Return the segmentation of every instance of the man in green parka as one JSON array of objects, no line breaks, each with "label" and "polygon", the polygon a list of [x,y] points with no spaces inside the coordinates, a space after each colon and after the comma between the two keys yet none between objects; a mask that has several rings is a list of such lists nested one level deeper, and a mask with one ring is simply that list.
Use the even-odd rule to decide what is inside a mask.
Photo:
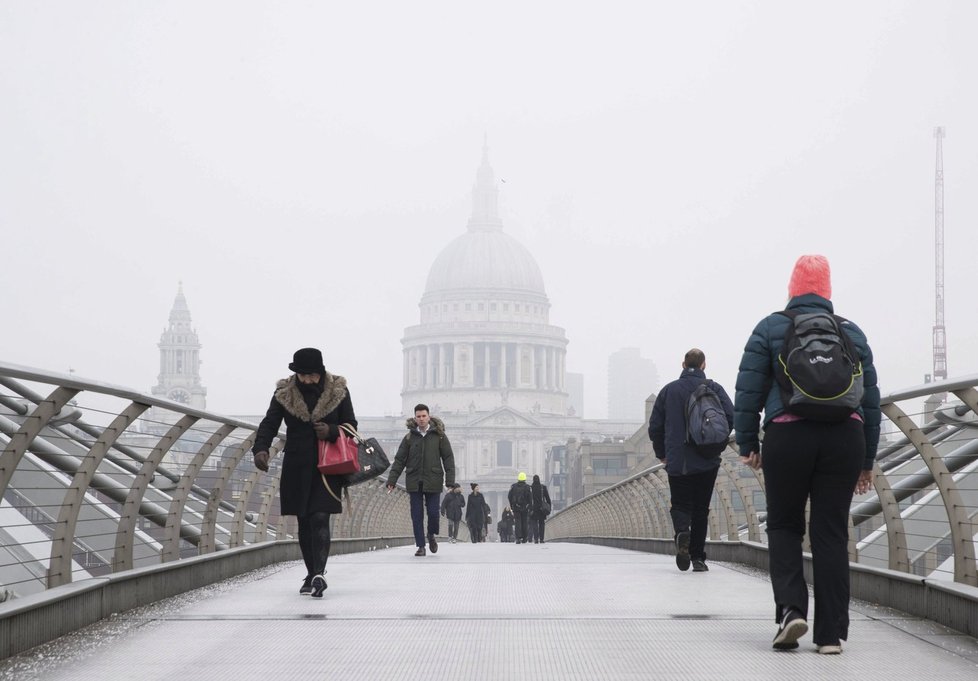
[{"label": "man in green parka", "polygon": [[413,528],[417,550],[415,556],[425,556],[424,515],[427,511],[427,546],[433,554],[438,550],[436,536],[439,532],[439,504],[443,488],[451,489],[455,481],[454,455],[442,421],[436,417],[431,417],[429,408],[424,404],[417,404],[413,418],[407,419],[406,424],[409,432],[402,440],[391,466],[387,483],[388,493],[393,490],[401,473],[406,470],[406,488],[409,494]]}]

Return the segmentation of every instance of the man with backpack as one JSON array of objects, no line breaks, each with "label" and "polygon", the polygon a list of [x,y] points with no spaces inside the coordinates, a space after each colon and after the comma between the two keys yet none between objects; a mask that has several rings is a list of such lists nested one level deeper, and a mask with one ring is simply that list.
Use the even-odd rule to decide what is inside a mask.
[{"label": "man with backpack", "polygon": [[[806,504],[810,501],[809,535],[811,546],[815,609],[813,640],[820,654],[839,654],[848,635],[850,589],[848,543],[849,510],[854,493],[863,494],[872,487],[874,462],[880,435],[880,394],[871,350],[865,334],[855,323],[834,314],[829,263],[823,255],[803,255],[796,261],[788,285],[789,300],[785,309],[769,314],[756,324],[744,349],[736,385],[735,427],[741,462],[755,469],[763,468],[766,498],[769,565],[778,625],[772,648],[791,651],[808,629],[809,595],[805,579],[802,547],[806,529]],[[759,432],[763,410],[763,449]]]},{"label": "man with backpack", "polygon": [[707,572],[705,545],[710,503],[720,463],[720,455],[727,445],[734,420],[733,404],[721,385],[705,378],[705,353],[694,347],[685,354],[680,378],[667,384],[657,395],[651,414],[648,431],[656,458],[664,461],[670,485],[671,503],[670,509],[675,535],[677,567],[684,572],[692,566],[694,572]]}]

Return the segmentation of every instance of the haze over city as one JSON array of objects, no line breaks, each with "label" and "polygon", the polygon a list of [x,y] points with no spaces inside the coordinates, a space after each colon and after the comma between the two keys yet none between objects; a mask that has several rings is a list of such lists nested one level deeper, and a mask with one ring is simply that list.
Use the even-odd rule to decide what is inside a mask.
[{"label": "haze over city", "polygon": [[639,347],[665,382],[677,376],[684,351],[695,345],[706,350],[709,375],[732,388],[744,343],[758,318],[784,305],[788,278],[797,255],[822,252],[832,263],[835,310],[859,323],[870,339],[883,392],[920,384],[933,367],[935,126],[944,126],[946,314],[949,376],[978,373],[978,323],[970,297],[978,215],[978,94],[973,86],[978,5],[968,2],[830,2],[812,6],[779,2],[467,4],[433,3],[330,7],[307,3],[3,3],[0,13],[0,220],[5,298],[0,360],[148,391],[159,373],[158,343],[181,281],[200,338],[208,409],[229,414],[260,414],[296,347],[321,346],[328,370],[347,376],[358,414],[399,413],[404,329],[418,322],[418,306],[432,261],[465,228],[484,143],[497,180],[503,229],[529,249],[540,266],[551,305],[550,323],[567,330],[567,370],[585,375],[585,415],[605,415],[607,356],[622,347]]}]

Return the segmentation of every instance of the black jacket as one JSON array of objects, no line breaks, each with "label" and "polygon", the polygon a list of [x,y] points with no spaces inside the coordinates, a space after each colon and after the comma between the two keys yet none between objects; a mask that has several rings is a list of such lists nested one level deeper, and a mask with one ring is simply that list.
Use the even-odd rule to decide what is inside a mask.
[{"label": "black jacket", "polygon": [[466,522],[470,528],[481,528],[485,526],[487,517],[489,513],[488,505],[484,496],[480,493],[473,492],[468,495],[468,503],[466,509]]},{"label": "black jacket", "polygon": [[464,496],[461,492],[457,493],[450,491],[444,495],[441,505],[441,512],[450,520],[458,522],[462,517],[462,509],[466,504]]},{"label": "black jacket", "polygon": [[514,513],[527,513],[531,510],[532,502],[532,494],[530,486],[524,481],[520,480],[512,485],[508,494],[508,498],[509,504]]},{"label": "black jacket", "polygon": [[[648,431],[656,457],[665,461],[667,473],[671,476],[688,475],[705,472],[720,465],[720,457],[706,457],[698,453],[694,445],[686,443],[686,408],[689,397],[698,386],[707,379],[702,369],[684,369],[680,378],[667,384],[657,395],[650,418]],[[734,419],[734,407],[728,395],[719,383],[713,382],[717,394],[722,402],[729,426],[733,429]]]},{"label": "black jacket", "polygon": [[[547,486],[541,483],[540,485],[531,484],[532,504],[532,514],[538,516],[545,516],[549,514],[552,509],[552,503]],[[545,499],[548,510],[543,510],[543,502]]]}]

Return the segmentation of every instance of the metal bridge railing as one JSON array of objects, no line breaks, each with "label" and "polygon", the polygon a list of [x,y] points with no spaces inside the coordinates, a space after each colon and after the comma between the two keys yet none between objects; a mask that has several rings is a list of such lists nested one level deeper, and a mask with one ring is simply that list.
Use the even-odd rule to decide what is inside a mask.
[{"label": "metal bridge railing", "polygon": [[[850,558],[854,563],[978,587],[975,558],[978,502],[978,375],[928,384],[882,397],[884,437],[876,460],[875,490],[854,499],[851,509]],[[582,499],[547,520],[547,538],[572,540],[587,537],[634,538],[672,541],[673,530],[669,513],[668,479],[662,465],[657,465],[613,486]],[[715,541],[766,543],[763,473],[741,465],[732,446],[723,455],[712,502],[709,536]],[[920,408],[921,398],[928,398]]]},{"label": "metal bridge railing", "polygon": [[[273,445],[270,471],[266,474],[255,470],[250,452],[257,425],[123,388],[0,362],[0,599],[31,594],[69,582],[254,544],[294,539],[294,517],[279,517],[278,491],[284,434]],[[389,496],[377,481],[350,488],[351,505],[333,519],[333,538],[398,537],[411,535],[407,494],[399,490]]]}]

